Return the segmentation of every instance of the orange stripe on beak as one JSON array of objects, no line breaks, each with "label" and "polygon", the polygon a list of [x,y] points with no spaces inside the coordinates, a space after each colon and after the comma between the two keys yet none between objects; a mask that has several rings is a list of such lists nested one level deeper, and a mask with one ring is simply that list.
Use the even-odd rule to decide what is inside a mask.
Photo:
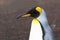
[{"label": "orange stripe on beak", "polygon": [[20,17],[28,17],[32,15],[28,13],[29,14],[26,14]]}]

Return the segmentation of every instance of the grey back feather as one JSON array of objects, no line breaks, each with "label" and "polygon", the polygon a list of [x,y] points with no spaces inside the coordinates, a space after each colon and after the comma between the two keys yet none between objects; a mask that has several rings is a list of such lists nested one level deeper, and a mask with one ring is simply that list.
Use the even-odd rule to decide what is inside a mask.
[{"label": "grey back feather", "polygon": [[52,30],[49,25],[48,22],[46,15],[46,13],[44,9],[42,9],[42,11],[41,15],[37,18],[40,22],[42,25],[45,32],[44,39],[45,40],[53,40],[54,38],[53,39],[53,34]]}]

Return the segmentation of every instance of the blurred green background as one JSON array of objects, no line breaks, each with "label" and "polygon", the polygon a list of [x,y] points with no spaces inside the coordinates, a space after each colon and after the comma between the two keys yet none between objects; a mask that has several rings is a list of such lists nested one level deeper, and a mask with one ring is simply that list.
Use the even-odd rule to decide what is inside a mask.
[{"label": "blurred green background", "polygon": [[31,22],[33,18],[29,17],[25,18],[21,18],[18,20],[15,18],[19,15],[21,15],[25,13],[32,8],[38,5],[45,9],[46,11],[49,23],[49,24],[51,27],[53,31],[55,36],[55,40],[60,40],[60,17],[59,19],[60,15],[60,0],[0,0],[0,40],[28,40],[30,29]]}]

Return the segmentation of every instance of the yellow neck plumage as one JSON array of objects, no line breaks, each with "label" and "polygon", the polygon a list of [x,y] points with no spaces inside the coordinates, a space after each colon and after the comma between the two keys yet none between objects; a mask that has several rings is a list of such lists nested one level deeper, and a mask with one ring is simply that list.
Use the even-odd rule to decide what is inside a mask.
[{"label": "yellow neck plumage", "polygon": [[37,18],[35,18],[32,20],[33,24],[39,24],[39,22]]}]

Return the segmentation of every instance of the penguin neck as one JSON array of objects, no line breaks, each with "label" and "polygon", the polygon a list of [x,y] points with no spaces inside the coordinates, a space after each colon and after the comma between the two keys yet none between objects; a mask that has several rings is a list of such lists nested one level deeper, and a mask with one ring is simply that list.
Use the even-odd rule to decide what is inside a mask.
[{"label": "penguin neck", "polygon": [[33,18],[32,22],[36,23],[40,21],[36,18]]},{"label": "penguin neck", "polygon": [[43,23],[48,23],[45,10],[43,9],[42,8],[42,12],[37,19],[42,23],[45,24]]}]

